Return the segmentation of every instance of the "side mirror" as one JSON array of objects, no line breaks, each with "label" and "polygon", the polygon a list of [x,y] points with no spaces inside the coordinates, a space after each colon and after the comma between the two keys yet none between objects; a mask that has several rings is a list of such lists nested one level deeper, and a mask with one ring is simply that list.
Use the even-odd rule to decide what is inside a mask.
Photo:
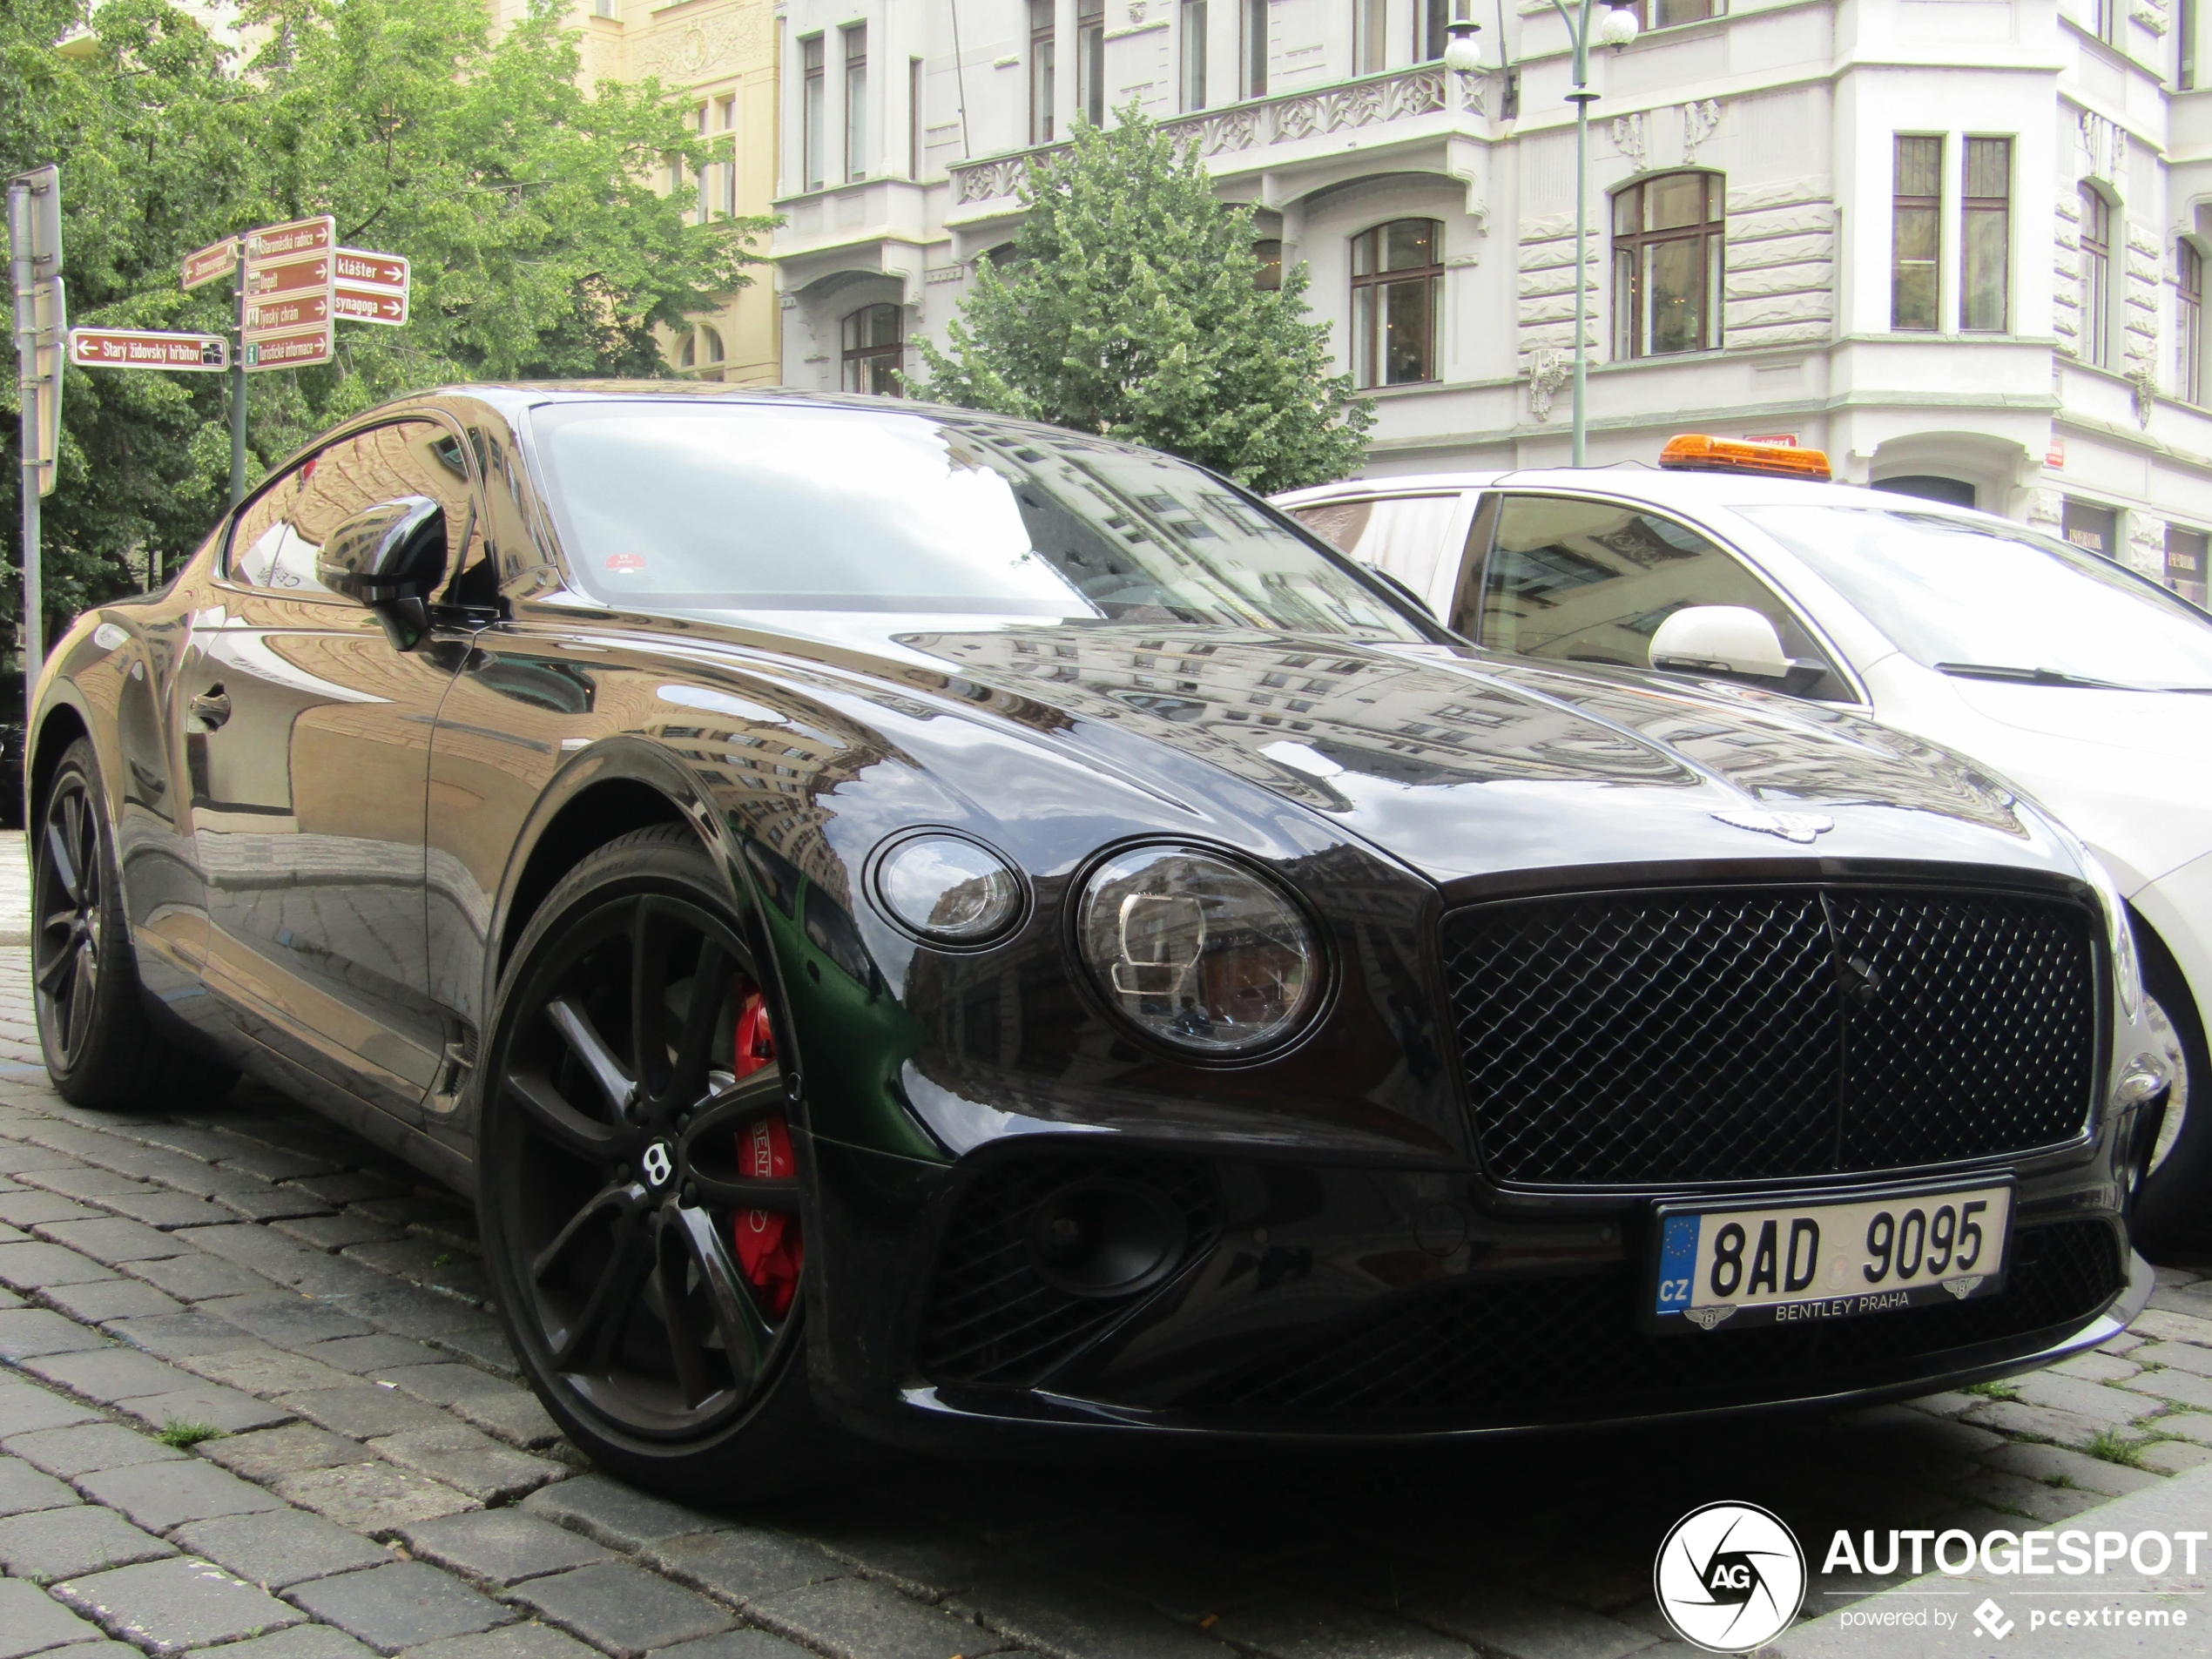
[{"label": "side mirror", "polygon": [[1689,606],[1669,616],[1654,634],[1649,648],[1649,662],[1655,670],[1712,673],[1781,682],[1789,677],[1792,668],[1773,624],[1760,612],[1744,606]]},{"label": "side mirror", "polygon": [[403,496],[372,506],[333,530],[316,558],[317,578],[327,590],[364,604],[377,613],[396,650],[411,651],[428,630],[428,597],[444,571],[447,536],[444,510],[439,502],[425,496]]}]

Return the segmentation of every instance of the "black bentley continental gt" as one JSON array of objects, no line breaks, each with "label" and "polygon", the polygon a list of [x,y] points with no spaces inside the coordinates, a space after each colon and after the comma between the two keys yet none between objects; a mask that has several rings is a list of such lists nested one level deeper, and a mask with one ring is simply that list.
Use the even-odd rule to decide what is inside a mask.
[{"label": "black bentley continental gt", "polygon": [[2038,1366],[2111,1336],[2148,1292],[2125,1217],[2167,1086],[2117,900],[2076,840],[2000,783],[1907,736],[1797,702],[1482,653],[1244,490],[1167,456],[1038,425],[904,403],[665,384],[453,388],[353,420],[273,473],[163,590],[85,614],[53,651],[29,723],[37,1016],[54,1083],[81,1105],[160,1109],[253,1073],[475,1197],[500,1315],[544,1405],[592,1457],[643,1484],[711,1497],[797,1478],[846,1436],[950,1449],[1015,1433],[1406,1440],[1919,1392]]}]

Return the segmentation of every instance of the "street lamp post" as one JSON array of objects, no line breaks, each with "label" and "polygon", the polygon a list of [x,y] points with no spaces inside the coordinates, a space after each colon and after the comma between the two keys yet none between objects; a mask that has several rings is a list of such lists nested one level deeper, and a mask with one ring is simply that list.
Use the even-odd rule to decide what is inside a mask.
[{"label": "street lamp post", "polygon": [[1588,54],[1593,22],[1596,22],[1601,44],[1622,47],[1635,39],[1640,27],[1634,11],[1608,7],[1596,18],[1597,0],[1580,0],[1579,12],[1571,12],[1564,0],[1551,0],[1568,28],[1573,50],[1573,86],[1567,98],[1576,105],[1575,306],[1572,402],[1571,466],[1580,469],[1586,464],[1587,290],[1588,104],[1599,95],[1588,89]]}]

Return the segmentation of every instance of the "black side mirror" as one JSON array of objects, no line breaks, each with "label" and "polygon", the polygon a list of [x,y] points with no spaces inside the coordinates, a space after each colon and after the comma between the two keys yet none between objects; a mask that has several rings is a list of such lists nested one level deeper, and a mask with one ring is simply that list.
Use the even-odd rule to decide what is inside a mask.
[{"label": "black side mirror", "polygon": [[448,542],[443,507],[429,497],[409,496],[378,503],[344,523],[330,535],[317,557],[317,577],[327,590],[357,600],[375,611],[396,650],[410,651],[429,629],[429,597],[443,574]]}]

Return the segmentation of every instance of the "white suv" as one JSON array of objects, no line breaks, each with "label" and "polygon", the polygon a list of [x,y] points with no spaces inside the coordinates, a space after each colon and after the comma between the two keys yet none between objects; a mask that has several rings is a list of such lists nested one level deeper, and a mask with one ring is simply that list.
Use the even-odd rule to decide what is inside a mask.
[{"label": "white suv", "polygon": [[1715,441],[1676,439],[1660,470],[1638,468],[1438,475],[1352,482],[1283,494],[1275,502],[1312,530],[1408,588],[1453,629],[1485,648],[1544,660],[1605,664],[1755,687],[1858,712],[1975,758],[2064,819],[2107,867],[2133,909],[2145,981],[2170,1027],[2175,1082],[2136,1206],[2138,1232],[2153,1242],[2201,1241],[2212,1234],[2212,1072],[2205,1037],[2212,1018],[2212,617],[2106,558],[2002,518],[1917,498],[1808,481],[1826,474],[1824,457]]}]

